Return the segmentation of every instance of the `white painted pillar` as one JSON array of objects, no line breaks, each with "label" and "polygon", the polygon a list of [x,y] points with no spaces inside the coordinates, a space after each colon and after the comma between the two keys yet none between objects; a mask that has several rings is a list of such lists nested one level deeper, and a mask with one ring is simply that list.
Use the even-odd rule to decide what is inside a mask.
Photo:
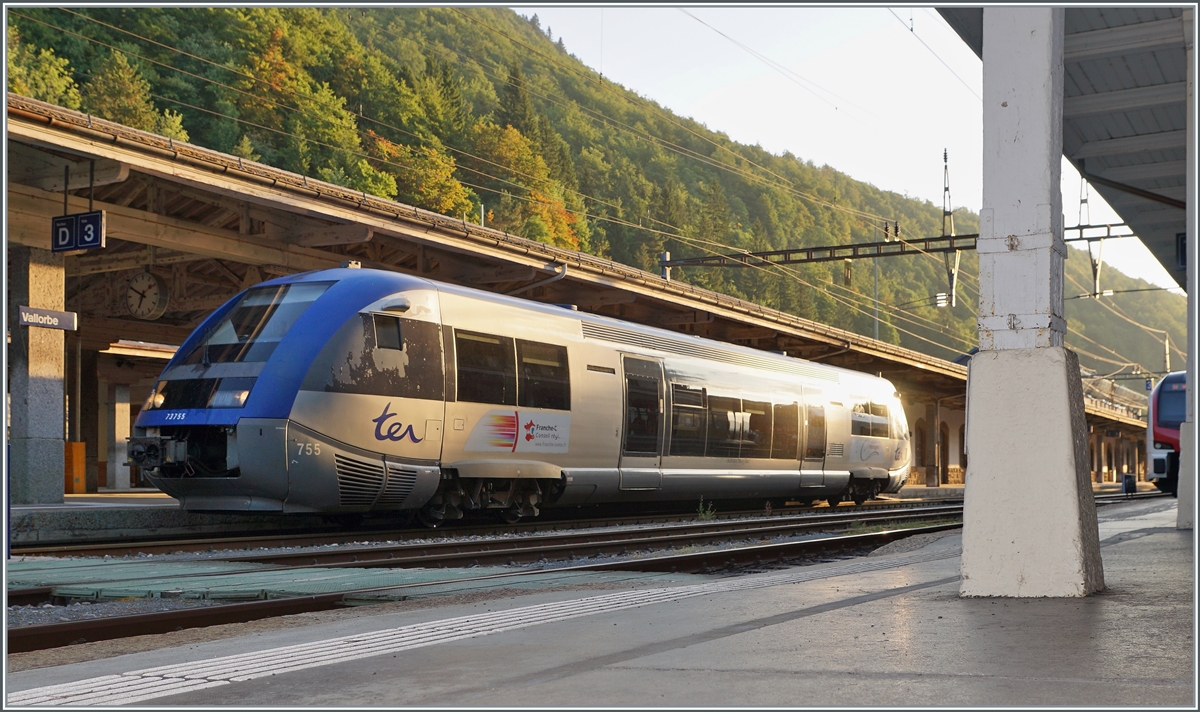
[{"label": "white painted pillar", "polygon": [[1186,49],[1187,77],[1186,187],[1189,198],[1186,202],[1185,230],[1187,234],[1187,344],[1186,375],[1188,391],[1186,418],[1180,433],[1180,459],[1178,488],[1177,529],[1193,529],[1196,492],[1196,425],[1194,407],[1197,391],[1195,356],[1197,344],[1195,325],[1196,274],[1197,266],[1196,246],[1197,224],[1195,203],[1196,185],[1195,153],[1196,149],[1195,96],[1194,88],[1195,74],[1194,36],[1193,31],[1194,9],[1184,9],[1183,15]]},{"label": "white painted pillar", "polygon": [[109,434],[107,484],[109,489],[124,490],[131,490],[130,472],[127,460],[127,439],[130,435],[130,415],[129,386],[125,384],[118,384],[110,387],[110,400],[108,409],[109,419]]},{"label": "white painted pillar", "polygon": [[1058,597],[1087,595],[1104,587],[1094,503],[1089,474],[1088,437],[1078,361],[1074,353],[1064,348],[1063,267],[1066,251],[1062,233],[1061,187],[1064,14],[1063,8],[987,7],[983,12],[983,202],[977,251],[980,259],[979,352],[971,359],[968,383],[968,449],[973,475],[966,486],[960,596]]}]

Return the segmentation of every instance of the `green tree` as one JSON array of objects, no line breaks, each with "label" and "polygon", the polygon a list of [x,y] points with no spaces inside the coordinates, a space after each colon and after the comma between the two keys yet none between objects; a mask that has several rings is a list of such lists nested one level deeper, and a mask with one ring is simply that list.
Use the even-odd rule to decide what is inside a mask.
[{"label": "green tree", "polygon": [[52,49],[37,50],[22,42],[16,26],[10,24],[7,28],[8,48],[7,66],[9,91],[25,96],[77,110],[81,103],[81,96],[77,85],[72,76],[70,62],[67,58],[57,57]]},{"label": "green tree", "polygon": [[231,151],[232,154],[251,161],[259,161],[262,155],[255,152],[253,143],[247,134],[243,134],[237,143]]},{"label": "green tree", "polygon": [[165,137],[185,141],[189,141],[189,134],[183,126],[183,115],[166,108],[158,118],[156,132]]},{"label": "green tree", "polygon": [[524,135],[532,138],[536,136],[537,126],[537,116],[527,91],[524,85],[524,77],[519,65],[515,63],[509,67],[508,80],[500,94],[500,104],[497,111],[496,122],[501,128],[511,126]]},{"label": "green tree", "polygon": [[153,132],[159,127],[160,118],[151,101],[149,83],[136,68],[129,63],[122,52],[114,50],[98,66],[91,79],[84,85],[82,93],[82,106],[86,112],[136,129]]}]

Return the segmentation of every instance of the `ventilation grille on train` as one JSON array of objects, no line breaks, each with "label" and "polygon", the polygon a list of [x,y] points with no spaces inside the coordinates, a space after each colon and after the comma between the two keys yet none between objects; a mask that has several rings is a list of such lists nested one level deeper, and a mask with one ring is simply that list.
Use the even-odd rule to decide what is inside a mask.
[{"label": "ventilation grille on train", "polygon": [[844,444],[840,443],[829,443],[827,456],[832,457],[844,457]]},{"label": "ventilation grille on train", "polygon": [[415,487],[418,473],[415,469],[388,462],[387,467],[388,475],[383,493],[376,502],[376,506],[399,506],[412,492]]},{"label": "ventilation grille on train", "polygon": [[661,337],[606,325],[581,322],[583,337],[642,347],[680,355],[786,373],[838,383],[841,379],[836,371],[806,364],[797,360],[784,361],[747,354],[727,351],[707,345],[699,340],[687,341]]},{"label": "ventilation grille on train", "polygon": [[338,484],[340,506],[369,506],[374,503],[384,484],[384,471],[382,462],[370,462],[335,454],[335,462]]}]

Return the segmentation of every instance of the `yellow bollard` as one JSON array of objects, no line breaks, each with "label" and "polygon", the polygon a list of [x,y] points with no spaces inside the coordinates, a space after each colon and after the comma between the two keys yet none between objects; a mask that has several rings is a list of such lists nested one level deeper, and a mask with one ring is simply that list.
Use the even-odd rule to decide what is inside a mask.
[{"label": "yellow bollard", "polygon": [[86,494],[86,443],[67,441],[64,445],[64,494]]}]

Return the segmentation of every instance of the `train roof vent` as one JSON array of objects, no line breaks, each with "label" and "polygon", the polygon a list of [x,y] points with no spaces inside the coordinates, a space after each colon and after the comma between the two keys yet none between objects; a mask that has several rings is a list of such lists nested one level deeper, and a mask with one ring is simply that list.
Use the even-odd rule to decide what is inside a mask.
[{"label": "train roof vent", "polygon": [[794,359],[783,361],[771,358],[721,349],[702,342],[698,339],[693,341],[668,338],[607,325],[582,322],[582,333],[585,338],[608,341],[691,357],[785,373],[837,383],[841,381],[837,371],[813,365]]},{"label": "train roof vent", "polygon": [[414,490],[418,475],[418,471],[414,468],[392,463],[387,463],[387,477],[383,492],[375,503],[377,507],[399,507]]},{"label": "train roof vent", "polygon": [[343,506],[369,506],[374,503],[384,485],[385,477],[382,462],[372,462],[335,454],[335,465],[339,494],[339,504]]}]

